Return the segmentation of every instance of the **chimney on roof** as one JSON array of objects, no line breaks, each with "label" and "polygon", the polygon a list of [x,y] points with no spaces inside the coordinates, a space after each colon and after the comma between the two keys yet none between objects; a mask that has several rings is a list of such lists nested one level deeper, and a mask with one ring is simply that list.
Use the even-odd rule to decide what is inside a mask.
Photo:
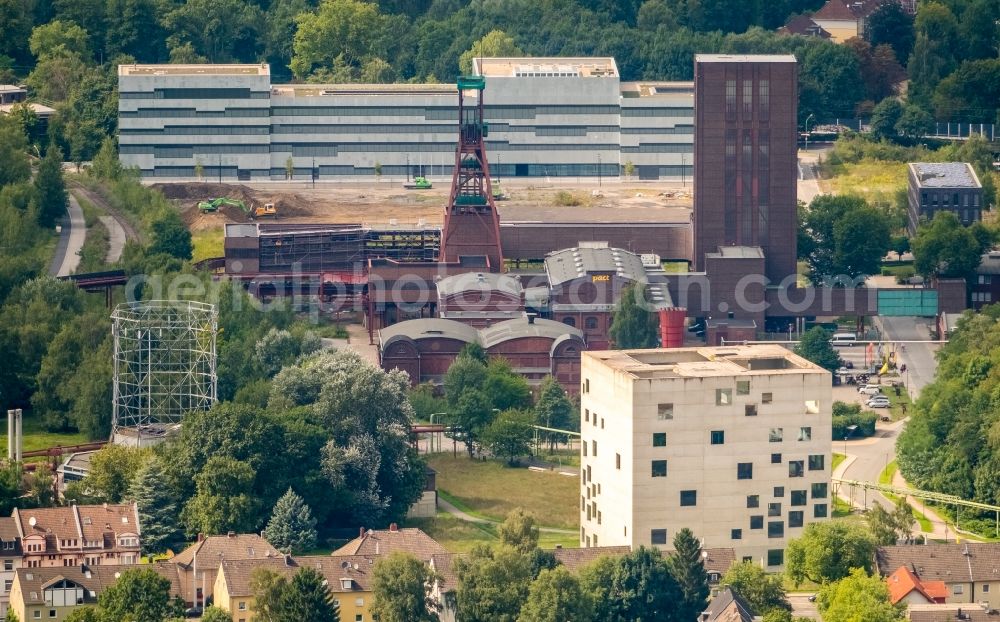
[{"label": "chimney on roof", "polygon": [[226,535],[230,538],[235,538],[236,534],[234,531],[229,531]]},{"label": "chimney on roof", "polygon": [[106,502],[103,503],[103,507],[106,511],[108,508],[108,503]]},{"label": "chimney on roof", "polygon": [[389,529],[390,532],[397,532],[398,530],[398,524],[394,522],[390,524]]},{"label": "chimney on roof", "polygon": [[555,547],[557,549],[561,549],[563,548],[562,544],[556,544]]},{"label": "chimney on roof", "polygon": [[205,534],[201,532],[200,531],[197,535],[197,542],[203,542],[205,539]]},{"label": "chimney on roof", "polygon": [[289,554],[285,554],[284,557],[284,561],[286,566],[291,567],[293,564],[292,556]]},{"label": "chimney on roof", "polygon": [[359,537],[364,537],[365,533],[365,529],[364,527],[360,527],[359,530]]}]

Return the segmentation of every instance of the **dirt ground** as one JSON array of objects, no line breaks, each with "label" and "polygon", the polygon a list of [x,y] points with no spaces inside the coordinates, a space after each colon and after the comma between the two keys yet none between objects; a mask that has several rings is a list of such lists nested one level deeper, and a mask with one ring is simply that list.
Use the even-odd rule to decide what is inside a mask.
[{"label": "dirt ground", "polygon": [[[153,185],[181,207],[184,219],[192,231],[221,228],[224,223],[246,222],[250,219],[239,208],[225,207],[214,213],[199,213],[197,202],[222,197],[242,200],[248,204],[275,203],[279,220],[288,222],[361,223],[370,225],[399,224],[441,224],[451,180],[435,180],[432,190],[404,190],[401,182],[384,180],[380,182],[362,183],[324,182],[312,187],[309,183],[295,182],[254,183],[245,185],[202,182],[161,183]],[[620,181],[609,181],[601,184],[566,180],[556,182],[535,179],[503,181],[502,186],[509,199],[496,202],[503,220],[620,222],[625,221],[688,221],[691,204],[691,187],[675,184]]]}]

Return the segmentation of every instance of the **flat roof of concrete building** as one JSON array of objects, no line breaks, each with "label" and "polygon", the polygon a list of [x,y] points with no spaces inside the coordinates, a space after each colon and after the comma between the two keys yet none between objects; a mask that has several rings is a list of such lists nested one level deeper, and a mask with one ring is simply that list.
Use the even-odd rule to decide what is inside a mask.
[{"label": "flat roof of concrete building", "polygon": [[183,76],[214,75],[247,75],[270,76],[269,63],[259,64],[122,64],[118,66],[118,76],[148,76],[171,75]]},{"label": "flat roof of concrete building", "polygon": [[706,257],[723,258],[758,259],[764,259],[764,252],[760,247],[742,246],[718,246],[718,252],[712,253],[706,253]]},{"label": "flat roof of concrete building", "polygon": [[634,350],[600,351],[585,352],[583,356],[597,360],[609,367],[638,379],[733,376],[786,374],[829,374],[829,372],[779,345],[750,345]]},{"label": "flat roof of concrete building", "polygon": [[457,91],[456,84],[419,84],[393,83],[391,84],[290,84],[272,85],[271,94],[281,96],[312,97],[355,95],[454,95]]},{"label": "flat roof of concrete building", "polygon": [[695,63],[793,63],[797,62],[795,56],[790,54],[763,54],[759,55],[737,54],[696,54],[695,59]]},{"label": "flat roof of concrete building", "polygon": [[666,96],[670,95],[677,96],[689,96],[693,98],[694,88],[694,83],[689,81],[645,81],[641,82],[622,82],[620,86],[621,93],[625,97],[641,97]]},{"label": "flat roof of concrete building", "polygon": [[981,188],[981,184],[972,166],[968,163],[957,162],[939,163],[928,163],[916,162],[907,164],[916,179],[918,187],[925,188]]},{"label": "flat roof of concrete building", "polygon": [[8,93],[15,92],[19,93],[22,92],[26,92],[26,88],[15,85],[7,84],[0,84],[0,93]]},{"label": "flat roof of concrete building", "polygon": [[614,57],[478,57],[473,59],[473,73],[480,76],[494,77],[620,77]]}]

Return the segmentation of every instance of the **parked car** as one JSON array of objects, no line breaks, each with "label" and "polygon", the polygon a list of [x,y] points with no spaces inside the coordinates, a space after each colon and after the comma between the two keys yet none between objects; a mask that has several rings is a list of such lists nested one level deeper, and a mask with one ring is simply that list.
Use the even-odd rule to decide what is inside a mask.
[{"label": "parked car", "polygon": [[879,385],[866,384],[858,387],[858,393],[864,395],[877,395],[881,393],[881,389]]},{"label": "parked car", "polygon": [[849,375],[852,373],[849,368],[845,366],[841,366],[836,370],[836,374],[839,375]]},{"label": "parked car", "polygon": [[891,404],[889,400],[885,398],[874,397],[866,402],[866,405],[871,408],[889,408]]}]

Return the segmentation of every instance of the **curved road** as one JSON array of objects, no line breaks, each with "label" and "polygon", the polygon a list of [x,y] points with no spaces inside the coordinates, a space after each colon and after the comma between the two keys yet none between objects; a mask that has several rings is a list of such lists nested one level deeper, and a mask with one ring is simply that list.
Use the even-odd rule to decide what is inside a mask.
[{"label": "curved road", "polygon": [[50,275],[59,277],[71,275],[76,269],[80,261],[79,253],[82,248],[86,238],[86,227],[83,212],[75,197],[70,192],[68,204],[68,215],[63,218],[61,233],[49,271]]}]

